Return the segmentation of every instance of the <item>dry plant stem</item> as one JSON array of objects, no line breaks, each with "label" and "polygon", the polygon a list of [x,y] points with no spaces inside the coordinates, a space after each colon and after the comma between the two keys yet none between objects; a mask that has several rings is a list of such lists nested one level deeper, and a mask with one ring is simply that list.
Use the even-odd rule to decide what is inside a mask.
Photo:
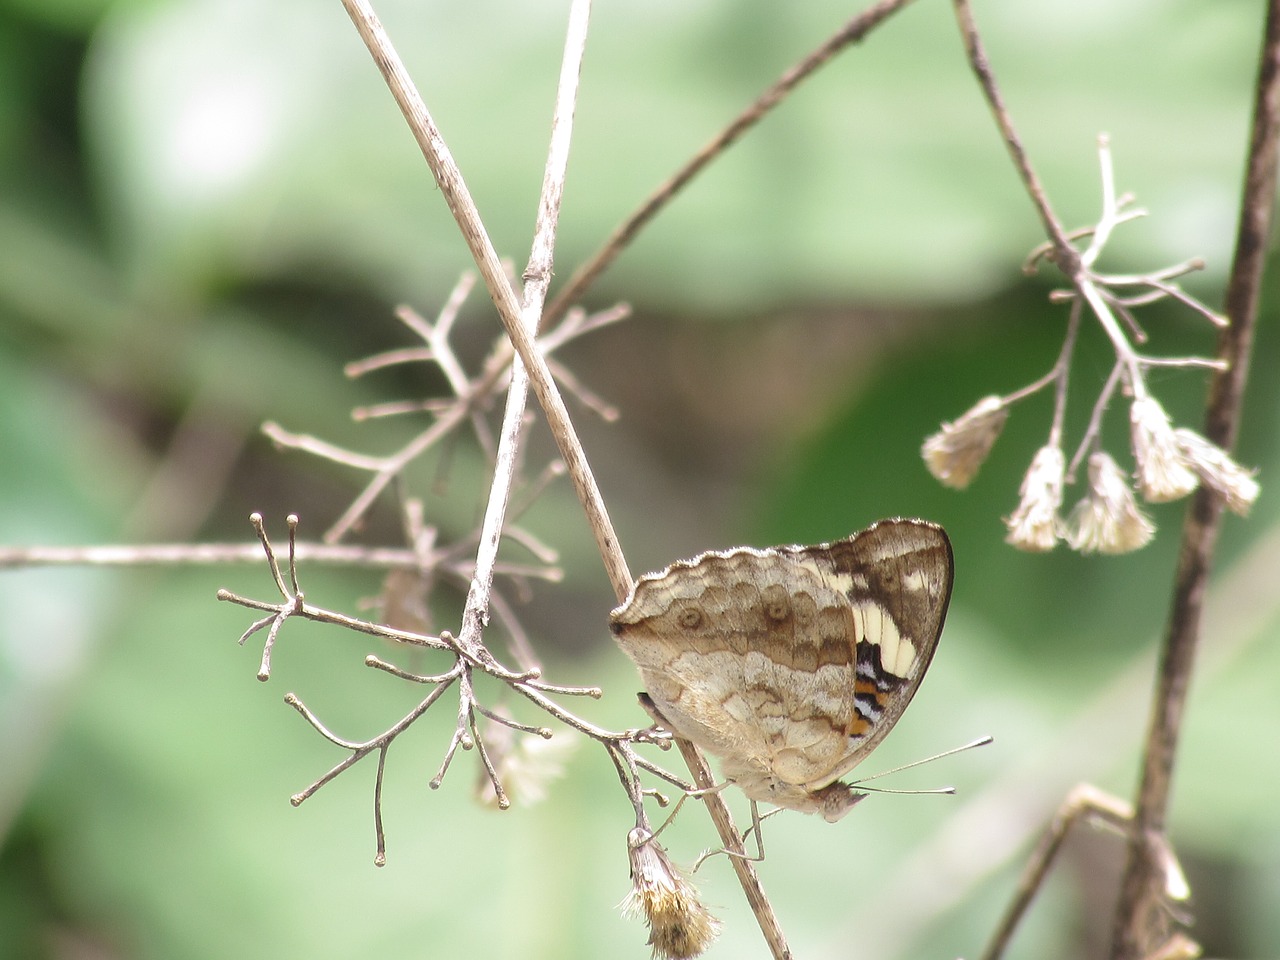
[{"label": "dry plant stem", "polygon": [[1102,427],[1102,420],[1113,396],[1121,381],[1125,368],[1122,363],[1116,362],[1113,367],[1093,407],[1089,421],[1080,443],[1067,468],[1067,477],[1074,479],[1080,464],[1098,443]]},{"label": "dry plant stem", "polygon": [[1060,446],[1065,415],[1071,358],[1077,338],[1081,319],[1081,308],[1079,302],[1074,301],[1069,312],[1066,336],[1058,358],[1052,370],[1055,385],[1053,414],[1049,442],[1052,446]]},{"label": "dry plant stem", "polygon": [[455,646],[444,639],[406,632],[349,617],[345,615],[306,604],[301,593],[287,594],[284,604],[272,604],[240,596],[221,588],[216,595],[218,600],[233,602],[249,608],[270,611],[271,615],[254,622],[238,639],[241,645],[262,629],[269,627],[257,676],[263,683],[271,678],[271,655],[280,630],[286,620],[293,616],[300,616],[313,621],[329,623],[351,630],[398,641],[417,646],[456,651]]},{"label": "dry plant stem", "polygon": [[[1166,849],[1166,818],[1178,737],[1197,646],[1208,574],[1221,518],[1221,501],[1203,485],[1194,498],[1185,523],[1166,636],[1162,651],[1129,850],[1112,929],[1111,957],[1126,960],[1162,954],[1176,935],[1167,899],[1159,850]],[[1167,271],[1145,282],[1162,296],[1174,296],[1222,328],[1206,414],[1206,438],[1226,451],[1232,448],[1240,416],[1243,386],[1251,348],[1276,183],[1277,115],[1280,111],[1280,0],[1272,0],[1269,6],[1237,245],[1226,300],[1230,326],[1223,330],[1220,316],[1166,283]],[[1127,323],[1136,342],[1146,338],[1129,313],[1128,304],[1144,298],[1120,298],[1108,289],[1106,277],[1092,272],[1092,265],[1113,227],[1122,221],[1106,141],[1099,142],[1105,207],[1085,253],[1076,252],[1058,223],[1013,128],[985,56],[967,0],[953,0],[971,63],[1022,179],[1050,236],[1054,259],[1106,332],[1116,350],[1117,368],[1100,403],[1104,403],[1121,375],[1136,401],[1146,394],[1142,367],[1159,362],[1142,358],[1133,350],[1115,315]]]},{"label": "dry plant stem", "polygon": [[[590,0],[575,0],[571,7],[551,135],[532,250],[524,276],[526,281],[520,323],[524,330],[535,334],[552,273],[555,239],[572,134],[575,104],[590,15]],[[488,620],[493,574],[513,484],[529,386],[524,365],[517,356],[513,361],[492,483],[480,535],[475,568],[466,602],[459,641],[466,649],[483,652],[482,631]],[[509,807],[494,776],[500,808]]]},{"label": "dry plant stem", "polygon": [[[630,592],[631,577],[600,494],[561,397],[532,335],[522,322],[521,311],[459,171],[427,109],[373,11],[364,0],[342,1],[384,76],[423,153],[475,259],[508,336],[526,368],[535,393],[563,457],[596,539],[607,573],[620,601]],[[751,882],[743,887],[771,950],[778,959],[789,955],[780,927],[749,865]],[[741,848],[740,837],[722,800],[712,794],[706,801],[726,849]]]},{"label": "dry plant stem", "polygon": [[1080,254],[1071,244],[1069,236],[1054,213],[1044,189],[1013,126],[997,85],[978,32],[968,0],[953,0],[956,15],[970,64],[990,105],[1007,148],[1022,180],[1035,206],[1045,231],[1052,243],[1054,256],[1060,269],[1072,279],[1079,272]]},{"label": "dry plant stem", "polygon": [[[1126,369],[1126,379],[1135,400],[1148,395],[1142,367],[1151,363],[1135,351],[1115,315],[1116,310],[1132,328],[1135,341],[1143,342],[1146,336],[1134,323],[1123,301],[1104,288],[1106,278],[1093,272],[1092,267],[1115,227],[1136,215],[1134,211],[1122,212],[1121,207],[1127,198],[1117,198],[1108,141],[1105,136],[1098,139],[1103,191],[1103,211],[1096,226],[1084,232],[1067,232],[1052,210],[1046,193],[1017,134],[986,55],[968,0],[952,0],[971,67],[987,100],[1019,175],[1049,238],[1049,251],[1039,247],[1028,261],[1029,266],[1042,256],[1050,256],[1075,289],[1075,296],[1085,301],[1112,343],[1118,359]],[[1214,312],[1179,291],[1179,298],[1216,325],[1220,319]],[[1089,247],[1082,253],[1071,244],[1072,239],[1091,235]],[[1160,271],[1155,277],[1167,276],[1167,271]],[[1162,294],[1171,295],[1167,289],[1160,288]]]},{"label": "dry plant stem", "polygon": [[[0,569],[42,566],[183,566],[257,563],[262,559],[262,547],[254,543],[214,543],[210,544],[166,544],[0,547]],[[383,569],[417,569],[420,561],[413,551],[402,548],[378,548],[329,544],[301,541],[296,544],[298,560],[322,564]]]},{"label": "dry plant stem", "polygon": [[541,661],[533,647],[528,635],[515,613],[501,593],[490,590],[490,608],[506,631],[508,639],[508,647],[520,669],[530,672],[542,670]]},{"label": "dry plant stem", "polygon": [[375,837],[376,848],[375,861],[375,866],[384,866],[386,862],[386,842],[382,816],[382,791],[387,753],[390,745],[385,743],[379,748],[379,753],[375,784],[374,805]]},{"label": "dry plant stem", "polygon": [[786,98],[797,86],[849,45],[860,41],[875,27],[891,15],[907,5],[912,0],[882,0],[854,17],[830,38],[788,70],[752,104],[701,149],[678,171],[657,189],[613,231],[596,254],[576,270],[547,308],[542,321],[544,326],[552,323],[582,298],[586,291],[604,271],[608,269],[642,229],[701,171],[745,134]]},{"label": "dry plant stem", "polygon": [[620,744],[608,750],[609,755],[614,763],[622,783],[632,803],[637,826],[649,829],[649,822],[643,800],[645,794],[641,786],[636,764],[637,757],[626,745]]},{"label": "dry plant stem", "polygon": [[563,457],[593,533],[615,592],[624,597],[629,588],[630,577],[604,503],[576,436],[568,412],[532,334],[523,326],[521,309],[458,168],[430,114],[370,5],[364,0],[342,0],[345,8],[374,58],[402,112],[469,247],[508,336],[526,368],[533,389]]},{"label": "dry plant stem", "polygon": [[[526,370],[584,508],[616,595],[620,600],[628,594],[632,581],[606,510],[559,393],[531,333],[522,322],[521,311],[460,174],[436,126],[370,6],[362,0],[342,0],[348,12],[382,72],[415,137],[475,259],[507,333]],[[783,935],[752,871],[750,884],[743,887],[774,955],[780,958],[790,956]],[[726,848],[741,847],[740,838],[722,801],[713,796],[707,803]]]},{"label": "dry plant stem", "polygon": [[1083,783],[1070,793],[1042,835],[1018,882],[1016,895],[1010,904],[982,954],[982,960],[999,960],[1007,947],[1017,926],[1040,888],[1070,829],[1081,816],[1088,815],[1098,816],[1121,831],[1126,831],[1133,809],[1125,802]]},{"label": "dry plant stem", "polygon": [[456,428],[470,413],[469,404],[459,403],[450,407],[429,427],[393,455],[385,458],[371,458],[341,450],[315,438],[291,433],[271,421],[262,425],[263,432],[277,444],[307,451],[326,458],[362,469],[376,471],[375,475],[338,520],[323,536],[325,543],[336,543],[352,529],[386,487],[400,475],[408,464]]},{"label": "dry plant stem", "polygon": [[[448,436],[468,417],[476,428],[477,438],[492,460],[496,460],[495,444],[489,435],[489,426],[479,413],[490,397],[505,387],[514,354],[510,341],[503,339],[484,361],[481,372],[456,399],[387,404],[372,408],[358,408],[352,412],[356,420],[407,412],[430,412],[439,419],[395,453],[374,457],[350,451],[311,436],[293,433],[270,421],[261,428],[278,446],[310,453],[343,465],[375,474],[337,522],[323,536],[328,543],[338,541],[354,527],[388,485],[399,478],[408,463]],[[621,305],[589,315],[576,310],[538,343],[545,353],[580,335],[625,318],[630,309]],[[348,365],[347,373],[358,375],[385,363],[415,360],[438,360],[437,355],[453,357],[446,339],[434,354],[430,347],[381,355],[370,360]],[[582,402],[608,419],[610,411],[592,396],[580,396]],[[445,306],[435,329],[449,319],[450,303]],[[571,393],[579,392],[576,382],[565,381]]]},{"label": "dry plant stem", "polygon": [[[498,808],[504,810],[510,808],[511,802],[505,792],[494,764],[477,727],[476,714],[479,707],[471,687],[470,670],[465,669],[461,678],[461,686],[466,696],[459,698],[467,703],[465,722],[470,735],[468,739],[479,755],[494,791]],[[463,719],[460,715],[460,724]]]},{"label": "dry plant stem", "polygon": [[[430,357],[445,375],[458,400],[469,400],[471,387],[462,365],[454,353],[450,344],[450,337],[457,315],[475,283],[475,274],[468,272],[462,275],[440,312],[435,323],[428,323],[407,306],[397,309],[397,316],[412,331],[419,335],[427,345]],[[483,451],[493,460],[497,455],[489,424],[475,404],[468,404],[472,427]]]},{"label": "dry plant stem", "polygon": [[[361,360],[348,363],[344,368],[344,374],[353,378],[395,364],[437,359],[431,343],[438,338],[447,345],[449,333],[457,316],[477,279],[475,274],[468,271],[461,275],[439,313],[435,324],[429,324],[408,306],[402,306],[397,311],[397,317],[428,345],[421,348],[409,348],[391,351]],[[443,362],[441,366],[456,391],[458,386],[450,370],[445,369]],[[454,362],[455,369],[459,369],[451,350],[448,355]],[[466,385],[466,379],[463,375],[461,383]]]},{"label": "dry plant stem", "polygon": [[1086,276],[1084,270],[1080,270],[1073,279],[1080,293],[1088,304],[1110,340],[1119,360],[1126,368],[1128,383],[1135,400],[1146,396],[1147,392],[1144,378],[1141,371],[1142,364],[1138,355],[1134,352],[1111,310],[1106,298],[1096,284]]},{"label": "dry plant stem", "polygon": [[[447,651],[455,656],[452,668],[435,676],[409,672],[372,654],[365,658],[365,665],[404,680],[436,687],[414,709],[381,735],[366,742],[349,741],[335,734],[293,693],[284,698],[324,737],[350,754],[291,801],[296,805],[375,750],[380,754],[374,794],[376,865],[385,865],[385,840],[381,804],[386,755],[393,740],[427,711],[456,680],[459,687],[456,729],[432,786],[439,786],[458,747],[476,750],[491,782],[500,809],[510,804],[477,725],[476,714],[524,733],[549,739],[552,730],[517,722],[485,708],[476,697],[470,680],[476,667],[512,687],[555,718],[601,743],[616,761],[621,756],[626,762],[619,768],[630,772],[628,795],[644,797],[632,744],[649,740],[644,730],[609,732],[573,715],[545,695],[554,694],[600,697],[600,689],[542,684],[535,669],[518,674],[499,665],[483,650],[473,656],[446,631],[438,637],[415,635],[306,606],[297,573],[296,533],[299,519],[291,515],[288,519],[289,545],[287,577],[258,513],[250,517],[283,603],[273,604],[219,590],[218,598],[270,613],[250,626],[240,642],[269,627],[258,678],[269,680],[271,652],[282,625],[291,615],[329,621],[362,632]],[[422,521],[411,500],[406,507],[406,521],[415,542],[423,549],[422,564],[438,568],[443,554],[434,554],[416,533]],[[643,767],[678,785],[681,781],[647,762]]]},{"label": "dry plant stem", "polygon": [[695,788],[704,792],[700,795],[718,831],[725,851],[751,908],[757,919],[767,943],[775,958],[781,960],[792,956],[770,903],[760,883],[754,864],[746,854],[742,839],[716,786],[715,779],[701,754],[693,744],[681,738],[676,738],[675,742],[692,774]]},{"label": "dry plant stem", "polygon": [[296,807],[341,773],[376,749],[381,750],[418,719],[439,699],[461,672],[463,661],[458,661],[453,670],[437,679],[441,681],[421,703],[394,725],[372,740],[360,743],[345,740],[335,735],[292,693],[286,695],[285,702],[295,708],[314,729],[331,742],[351,753],[308,787],[290,798],[291,804]]},{"label": "dry plant stem", "polygon": [[[1201,487],[1191,504],[1184,527],[1167,630],[1162,650],[1135,811],[1135,823],[1113,926],[1111,956],[1117,960],[1136,960],[1161,947],[1168,938],[1168,919],[1161,909],[1159,865],[1153,860],[1149,838],[1164,837],[1175,754],[1200,632],[1208,576],[1221,519],[1221,502],[1213,493]],[[1248,157],[1234,256],[1225,297],[1225,312],[1232,324],[1220,334],[1217,357],[1229,365],[1211,379],[1204,430],[1207,439],[1228,451],[1233,448],[1241,416],[1243,394],[1254,335],[1267,249],[1272,231],[1273,204],[1276,191],[1277,142],[1280,137],[1280,0],[1269,0],[1258,74]]]}]

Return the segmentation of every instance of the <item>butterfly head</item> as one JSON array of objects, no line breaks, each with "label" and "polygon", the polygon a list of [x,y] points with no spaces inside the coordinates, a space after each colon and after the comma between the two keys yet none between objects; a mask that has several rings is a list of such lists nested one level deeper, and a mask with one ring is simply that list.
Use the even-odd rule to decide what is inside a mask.
[{"label": "butterfly head", "polygon": [[814,802],[816,811],[829,823],[835,823],[841,819],[860,801],[866,797],[867,793],[857,791],[848,784],[840,781],[836,781],[809,794]]}]

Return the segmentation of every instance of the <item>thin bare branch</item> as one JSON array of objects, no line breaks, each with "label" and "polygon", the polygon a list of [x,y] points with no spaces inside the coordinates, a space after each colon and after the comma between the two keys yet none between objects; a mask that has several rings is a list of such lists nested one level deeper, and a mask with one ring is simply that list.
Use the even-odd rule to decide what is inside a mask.
[{"label": "thin bare branch", "polygon": [[972,14],[968,0],[952,0],[971,67],[987,100],[1018,173],[1036,209],[1045,232],[1052,245],[1053,259],[1067,276],[1072,277],[1079,268],[1080,255],[1072,245],[1068,234],[1053,210],[1043,186],[1015,129],[992,71]]},{"label": "thin bare branch", "polygon": [[596,540],[609,577],[618,596],[625,596],[631,580],[609,516],[561,397],[532,334],[524,324],[521,307],[481,221],[477,209],[440,132],[374,12],[365,0],[342,0],[398,103],[474,258],[508,336],[528,373],[533,389],[565,461]]},{"label": "thin bare branch", "polygon": [[[0,569],[46,566],[185,566],[250,564],[262,561],[262,546],[258,543],[230,543],[37,546],[0,546]],[[339,545],[300,541],[296,544],[298,561],[325,565],[359,567],[374,569],[418,569],[420,561],[411,550],[403,548]]]},{"label": "thin bare branch", "polygon": [[712,790],[717,784],[705,760],[695,746],[683,738],[676,738],[675,742],[693,777],[695,789],[705,791],[701,797],[715,825],[731,864],[770,949],[776,958],[789,958],[791,954],[781,927],[760,882],[754,865],[746,854],[741,837],[719,792]]},{"label": "thin bare branch", "polygon": [[1069,476],[1074,476],[1080,464],[1097,445],[1101,435],[1102,419],[1116,390],[1120,385],[1125,367],[1120,362],[1116,362],[1093,407],[1089,422],[1076,451],[1069,464],[1067,472]]},{"label": "thin bare branch", "polygon": [[456,676],[456,668],[452,668],[444,673],[435,675],[423,675],[407,671],[375,655],[368,655],[365,659],[365,665],[388,673],[398,678],[421,684],[438,684],[451,682]]},{"label": "thin bare branch", "polygon": [[571,396],[575,397],[582,406],[594,413],[606,422],[616,422],[620,415],[616,406],[609,403],[582,384],[569,368],[553,359],[548,359],[548,366],[555,378]]},{"label": "thin bare branch", "polygon": [[392,465],[399,466],[398,462],[389,458],[364,455],[338,446],[309,434],[297,433],[287,430],[281,425],[273,421],[266,421],[261,428],[262,432],[280,448],[298,450],[328,460],[358,469],[372,471],[385,471]]},{"label": "thin bare branch", "polygon": [[[526,282],[519,326],[524,330],[535,335],[553,268],[555,239],[572,134],[574,112],[590,14],[590,0],[574,0],[570,14],[534,241],[525,274]],[[483,650],[482,631],[488,620],[493,575],[518,461],[518,451],[523,433],[529,381],[522,361],[513,360],[494,472],[480,533],[475,567],[464,610],[459,642],[468,648]],[[500,807],[508,805],[495,772],[490,770]]]},{"label": "thin bare branch", "polygon": [[982,954],[982,960],[1000,960],[1016,928],[1042,885],[1071,827],[1082,817],[1091,816],[1101,817],[1108,823],[1125,832],[1132,817],[1132,806],[1085,783],[1072,790],[1049,824],[1031,856],[1018,883],[1015,895]]},{"label": "thin bare branch", "polygon": [[375,865],[380,867],[386,864],[386,841],[382,815],[382,792],[386,760],[389,744],[384,742],[379,750],[374,797],[374,815],[376,844]]},{"label": "thin bare branch", "polygon": [[398,641],[420,647],[453,651],[457,648],[445,632],[436,637],[400,630],[308,604],[298,602],[292,598],[284,604],[272,605],[236,594],[226,590],[218,590],[217,600],[232,602],[248,608],[281,611],[288,607],[288,615],[333,625],[385,639]]},{"label": "thin bare branch", "polygon": [[393,366],[411,363],[430,362],[435,359],[431,349],[424,347],[406,347],[386,351],[369,357],[347,363],[344,367],[344,374],[350,378],[356,378],[372,372]]},{"label": "thin bare branch", "polygon": [[548,306],[543,317],[544,324],[551,324],[582,299],[587,290],[630,244],[643,228],[696,176],[744,135],[785,99],[796,87],[847,47],[862,40],[875,27],[907,5],[912,0],[881,0],[855,16],[826,41],[789,69],[723,130],[697,151],[691,159],[647,198],[613,231],[594,255],[577,269]]}]

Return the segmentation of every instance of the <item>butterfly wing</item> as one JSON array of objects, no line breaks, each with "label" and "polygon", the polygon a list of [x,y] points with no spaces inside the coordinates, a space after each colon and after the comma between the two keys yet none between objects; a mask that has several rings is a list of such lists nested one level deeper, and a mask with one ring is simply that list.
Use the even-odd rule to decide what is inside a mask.
[{"label": "butterfly wing", "polygon": [[817,789],[845,774],[885,736],[915,692],[938,640],[951,586],[951,549],[942,528],[920,521],[890,519],[833,544],[708,553],[639,579],[626,603],[612,612],[609,624],[620,646],[636,663],[655,706],[675,733],[726,759],[726,774],[738,780],[749,776]]},{"label": "butterfly wing", "polygon": [[779,690],[789,684],[776,662],[780,652],[792,649],[791,639],[778,622],[790,595],[801,592],[807,596],[825,590],[818,569],[793,571],[794,561],[773,556],[773,552],[744,548],[725,552],[707,553],[638,579],[627,602],[610,614],[610,626],[620,647],[637,664],[648,694],[670,729],[712,753],[768,768],[770,734],[792,719],[788,706],[778,701]]},{"label": "butterfly wing", "polygon": [[831,579],[846,596],[851,615],[856,667],[851,699],[853,711],[846,729],[847,742],[843,757],[821,776],[805,783],[812,790],[838,779],[864,759],[887,735],[912,699],[930,663],[940,637],[952,589],[954,566],[951,544],[942,527],[921,520],[884,520],[846,539],[821,547],[801,548],[816,563],[829,568]]}]

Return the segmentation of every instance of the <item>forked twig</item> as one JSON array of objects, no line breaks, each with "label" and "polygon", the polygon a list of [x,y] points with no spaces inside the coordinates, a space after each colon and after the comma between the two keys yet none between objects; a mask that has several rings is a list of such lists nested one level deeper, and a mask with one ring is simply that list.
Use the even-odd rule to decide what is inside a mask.
[{"label": "forked twig", "polygon": [[522,318],[522,310],[458,168],[426,106],[375,13],[365,0],[342,0],[347,11],[383,75],[424,156],[472,254],[504,328],[528,374],[531,386],[547,419],[598,544],[610,581],[621,596],[629,588],[630,576],[620,552],[610,518],[574,430],[568,411],[531,331]]},{"label": "forked twig", "polygon": [[[365,741],[351,741],[333,732],[295,693],[284,698],[322,737],[349,753],[346,757],[290,800],[297,807],[326,784],[376,750],[379,756],[374,805],[376,844],[375,864],[386,864],[386,848],[381,803],[386,754],[394,740],[426,713],[451,686],[459,690],[456,728],[431,787],[439,787],[458,747],[476,750],[501,809],[510,806],[502,780],[477,726],[476,714],[512,730],[547,739],[553,735],[549,728],[522,723],[480,704],[471,681],[476,668],[501,681],[562,723],[603,744],[612,754],[621,751],[630,758],[624,766],[635,773],[637,765],[630,743],[644,739],[640,730],[614,732],[596,726],[558,705],[549,695],[601,697],[600,688],[567,686],[543,682],[537,669],[519,672],[503,668],[486,649],[468,651],[446,631],[433,638],[335,614],[305,603],[298,580],[296,556],[291,550],[287,568],[283,569],[259,515],[251,517],[277,588],[285,600],[277,605],[219,590],[219,598],[272,614],[254,622],[241,638],[241,644],[258,631],[269,628],[258,678],[266,681],[270,676],[270,655],[282,624],[292,616],[333,623],[368,634],[448,652],[455,658],[452,666],[440,674],[418,674],[371,654],[365,658],[366,665],[402,680],[432,686],[433,690],[403,717],[379,735]],[[643,767],[674,783],[681,782],[655,765],[645,763]],[[290,547],[298,525],[296,516],[289,517]]]},{"label": "forked twig", "polygon": [[[1095,820],[1110,827],[1133,843],[1141,839],[1133,829],[1133,809],[1130,804],[1088,784],[1080,784],[1070,792],[1049,824],[1028,861],[1018,882],[1015,895],[982,954],[983,960],[1000,960],[1008,946],[1015,930],[1046,878],[1071,828],[1082,818]],[[1183,870],[1161,834],[1148,838],[1154,847],[1150,852],[1153,860],[1160,863],[1163,874],[1163,903],[1184,902],[1190,893]]]},{"label": "forked twig", "polygon": [[[527,325],[459,171],[427,109],[376,16],[364,0],[342,0],[348,12],[382,72],[425,157],[473,255],[508,336],[520,358],[561,453],[593,533],[616,597],[621,601],[630,590],[631,578],[608,513],[555,382],[534,340],[537,322]],[[744,890],[770,947],[776,958],[790,956],[780,927],[755,878]],[[707,805],[721,807],[712,817],[727,849],[741,846],[741,839],[723,802],[713,796]]]},{"label": "forked twig", "polygon": [[[1240,512],[1257,496],[1257,484],[1229,458],[1241,415],[1243,387],[1250,357],[1266,250],[1271,234],[1280,123],[1280,0],[1269,3],[1235,254],[1226,295],[1226,324],[1222,316],[1182,292],[1170,279],[1200,265],[1194,260],[1139,278],[1147,293],[1116,293],[1138,277],[1101,275],[1092,268],[1111,230],[1123,220],[1125,199],[1116,196],[1106,142],[1102,143],[1104,208],[1095,228],[1070,234],[1064,232],[1018,138],[997,87],[966,0],[952,0],[969,58],[1027,191],[1051,240],[1042,253],[1054,260],[1073,285],[1075,296],[1088,306],[1116,348],[1116,366],[1094,410],[1088,433],[1095,436],[1102,411],[1120,383],[1134,399],[1131,415],[1142,492],[1150,499],[1171,499],[1196,490],[1185,524],[1143,759],[1141,780],[1128,831],[1128,855],[1112,928],[1111,958],[1124,960],[1176,955],[1190,943],[1175,927],[1175,918],[1168,909],[1166,814],[1182,717],[1199,639],[1202,609],[1224,503]],[[1142,358],[1131,346],[1122,322],[1136,343],[1145,339],[1129,309],[1170,296],[1200,313],[1220,330],[1216,359]],[[1158,365],[1203,366],[1212,369],[1204,437],[1171,428],[1163,410],[1147,393],[1143,367]],[[1051,833],[1030,871],[1038,878],[1061,838]],[[1081,253],[1071,242],[1088,236],[1091,244]],[[997,945],[1007,938],[1008,924],[997,934]],[[1015,916],[1026,905],[1015,901]]]},{"label": "forked twig", "polygon": [[[1117,192],[1108,137],[1098,137],[1103,209],[1095,225],[1066,232],[1057,216],[1012,122],[967,0],[952,0],[966,53],[1020,178],[1049,239],[1029,256],[1023,269],[1032,269],[1044,260],[1056,264],[1072,288],[1050,294],[1050,302],[1071,302],[1072,311],[1062,353],[1052,375],[1010,395],[985,397],[966,414],[926,440],[922,450],[927,466],[942,483],[961,488],[971,481],[1003,427],[1011,403],[1056,381],[1053,422],[1046,442],[1035,455],[1021,485],[1019,505],[1006,521],[1009,543],[1025,551],[1048,551],[1062,541],[1080,552],[1122,553],[1141,548],[1151,540],[1156,527],[1137,504],[1131,485],[1149,503],[1183,498],[1200,486],[1212,488],[1233,511],[1245,514],[1259,493],[1253,472],[1238,465],[1222,447],[1186,428],[1177,428],[1147,385],[1147,373],[1152,367],[1223,370],[1223,358],[1145,356],[1135,347],[1148,340],[1131,309],[1167,298],[1176,299],[1221,330],[1224,318],[1170,281],[1201,264],[1194,259],[1140,276],[1104,274],[1095,267],[1115,229],[1141,213],[1127,208],[1133,197]],[[1089,427],[1068,465],[1063,446],[1068,358],[1084,306],[1109,339],[1117,362],[1095,405]],[[1128,395],[1131,447],[1136,468],[1132,485],[1101,441],[1101,418],[1118,388]],[[1060,515],[1064,490],[1087,455],[1089,489],[1065,518]]]}]

